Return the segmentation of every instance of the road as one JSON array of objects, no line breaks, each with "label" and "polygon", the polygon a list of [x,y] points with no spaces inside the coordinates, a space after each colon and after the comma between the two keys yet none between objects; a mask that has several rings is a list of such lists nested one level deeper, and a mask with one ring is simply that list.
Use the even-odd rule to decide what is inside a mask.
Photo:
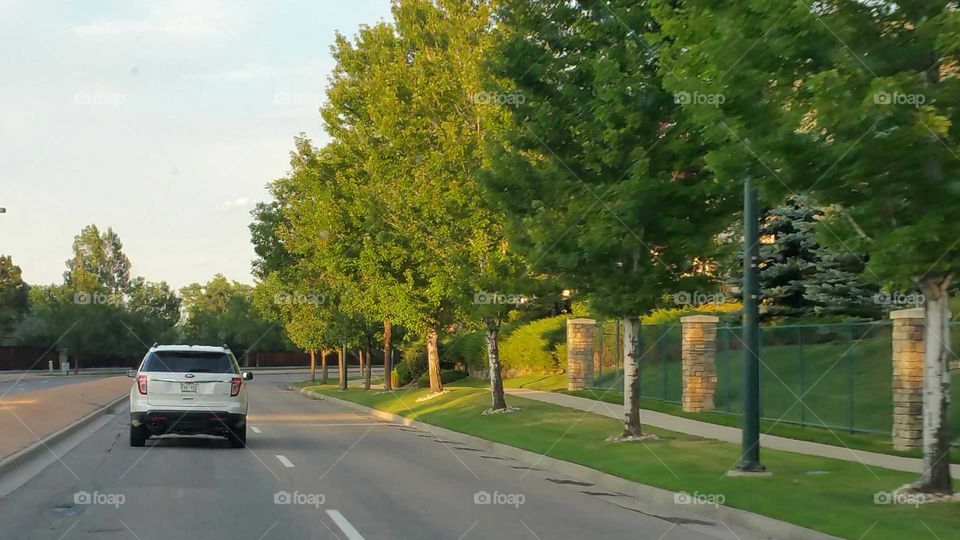
[{"label": "road", "polygon": [[3,375],[0,381],[0,397],[8,397],[28,392],[83,382],[89,381],[97,377],[102,377],[106,375],[39,376],[31,374],[25,375]]},{"label": "road", "polygon": [[[382,421],[323,400],[312,400],[282,388],[282,383],[303,378],[300,374],[259,375],[250,385],[250,429],[247,449],[232,449],[221,439],[167,437],[148,441],[146,449],[128,447],[126,408],[119,407],[117,416],[16,491],[0,500],[0,536],[5,539],[194,539],[305,539],[309,538],[386,539],[540,539],[575,538],[692,540],[714,538],[701,533],[710,527],[673,522],[629,509],[629,498],[572,482],[563,476],[438,439],[427,432]],[[81,504],[85,492],[96,504]],[[476,504],[490,498],[498,504]]]}]

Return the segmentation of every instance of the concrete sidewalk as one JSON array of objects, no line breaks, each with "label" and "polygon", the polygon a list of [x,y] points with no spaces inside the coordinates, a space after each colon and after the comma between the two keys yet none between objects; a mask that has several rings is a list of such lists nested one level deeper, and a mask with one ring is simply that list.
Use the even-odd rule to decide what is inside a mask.
[{"label": "concrete sidewalk", "polygon": [[[920,474],[923,469],[922,460],[851,449],[840,446],[836,446],[761,434],[761,447],[861,463],[865,465]],[[641,420],[644,424],[668,430],[737,444],[741,444],[741,429],[713,424],[648,410],[641,409]],[[540,401],[622,420],[624,416],[624,406],[560,393],[520,389],[505,389],[506,394]],[[955,478],[960,478],[960,465],[951,464],[951,475]]]},{"label": "concrete sidewalk", "polygon": [[0,460],[70,425],[91,413],[116,400],[128,392],[132,381],[124,376],[104,378],[53,388],[23,393],[0,399],[0,431],[3,435],[0,439]]}]

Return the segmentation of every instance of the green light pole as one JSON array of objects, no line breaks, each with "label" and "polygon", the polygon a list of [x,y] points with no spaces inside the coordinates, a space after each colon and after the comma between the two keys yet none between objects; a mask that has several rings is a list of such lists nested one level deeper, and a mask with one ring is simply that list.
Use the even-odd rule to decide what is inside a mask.
[{"label": "green light pole", "polygon": [[744,365],[743,390],[744,407],[742,431],[742,456],[733,469],[740,472],[764,472],[765,468],[760,461],[759,421],[760,351],[759,316],[759,300],[760,294],[758,281],[759,235],[758,196],[752,178],[747,177],[744,182],[744,253],[743,276],[743,327]]}]

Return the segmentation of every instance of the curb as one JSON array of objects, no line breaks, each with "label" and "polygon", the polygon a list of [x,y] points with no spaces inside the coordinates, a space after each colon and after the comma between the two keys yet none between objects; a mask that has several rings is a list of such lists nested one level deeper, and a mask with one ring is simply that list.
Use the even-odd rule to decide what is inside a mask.
[{"label": "curb", "polygon": [[28,446],[21,449],[0,460],[0,476],[32,459],[43,451],[67,438],[106,414],[129,396],[125,394],[120,397],[91,412],[65,427]]},{"label": "curb", "polygon": [[[344,407],[368,413],[376,418],[426,430],[432,434],[474,446],[501,457],[511,458],[531,466],[543,467],[581,481],[590,482],[609,490],[623,492],[659,506],[670,508],[675,507],[675,492],[628,480],[581,465],[549,457],[508,445],[491,441],[422,422],[323,394],[304,389],[298,389],[287,386],[289,390],[296,391],[312,399],[328,400]],[[758,514],[726,506],[690,505],[685,510],[697,515],[727,524],[741,527],[781,540],[841,540],[834,536]]]}]

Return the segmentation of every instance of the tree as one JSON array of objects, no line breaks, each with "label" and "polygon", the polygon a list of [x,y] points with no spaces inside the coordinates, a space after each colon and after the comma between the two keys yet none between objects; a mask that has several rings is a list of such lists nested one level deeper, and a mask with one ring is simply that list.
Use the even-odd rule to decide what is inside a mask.
[{"label": "tree", "polygon": [[92,292],[102,289],[114,294],[127,292],[129,286],[131,263],[122,250],[123,246],[117,234],[110,227],[102,234],[96,225],[92,224],[85,227],[75,238],[73,244],[73,256],[66,261],[67,270],[64,275],[66,284],[79,291]]},{"label": "tree", "polygon": [[625,438],[640,437],[637,365],[642,355],[638,316],[654,306],[665,293],[697,290],[705,280],[691,272],[696,258],[709,258],[714,247],[713,238],[725,224],[736,201],[729,193],[729,185],[714,180],[701,157],[705,151],[671,93],[664,89],[658,71],[657,43],[649,41],[646,35],[658,29],[646,6],[629,1],[569,3],[561,0],[507,0],[497,15],[501,38],[493,58],[495,74],[509,82],[495,91],[513,102],[512,120],[492,158],[488,184],[506,214],[510,242],[532,262],[535,271],[558,276],[561,284],[589,298],[596,313],[622,318],[629,339],[624,339],[625,369]]},{"label": "tree", "polygon": [[180,319],[181,300],[166,282],[149,282],[140,276],[131,280],[126,308],[133,320],[132,330],[144,343],[166,342],[173,342],[177,339],[176,327]]},{"label": "tree", "polygon": [[[356,233],[348,237],[355,247],[340,252],[363,291],[350,297],[378,318],[409,327],[426,338],[431,392],[442,392],[438,343],[440,334],[464,318],[474,295],[456,269],[472,269],[473,255],[489,246],[482,228],[491,221],[475,174],[480,165],[483,122],[477,99],[489,19],[488,3],[411,0],[394,4],[395,27],[383,24],[362,29],[354,42],[339,36],[333,52],[337,62],[323,115],[328,130],[337,143],[330,147],[342,164],[338,169],[341,206],[352,210],[339,231]],[[330,241],[343,242],[331,232]]]},{"label": "tree", "polygon": [[820,212],[801,197],[788,197],[783,205],[771,208],[762,213],[760,220],[760,259],[758,263],[759,280],[765,319],[811,315],[814,309],[814,302],[806,297],[806,286],[810,276],[816,273],[819,246],[816,242],[814,227]]},{"label": "tree", "polygon": [[[960,262],[956,238],[960,237],[955,193],[960,166],[953,149],[957,148],[958,44],[960,17],[955,3],[944,0],[899,3],[838,1],[784,6],[775,2],[716,3],[705,0],[658,0],[653,3],[668,45],[663,48],[664,76],[674,91],[724,97],[721,106],[692,103],[688,108],[703,126],[702,133],[717,150],[708,160],[715,172],[730,177],[754,176],[768,193],[788,191],[807,193],[836,210],[822,225],[825,233],[849,253],[868,253],[867,273],[883,281],[900,284],[916,283],[926,297],[924,412],[924,472],[913,488],[924,493],[950,493],[947,417],[949,403],[947,293]],[[756,29],[769,29],[760,39]]]},{"label": "tree", "polygon": [[287,350],[291,348],[279,326],[263,317],[253,303],[253,287],[235,281],[231,282],[221,274],[217,274],[206,284],[191,284],[181,289],[181,296],[186,318],[182,325],[185,340],[190,343],[213,345],[227,344],[232,350],[241,351],[241,359],[249,352],[257,350]]},{"label": "tree", "polygon": [[28,299],[29,289],[28,285],[23,281],[20,266],[14,265],[11,256],[0,256],[0,344],[6,343],[11,335],[15,326],[29,310],[29,303]]}]

